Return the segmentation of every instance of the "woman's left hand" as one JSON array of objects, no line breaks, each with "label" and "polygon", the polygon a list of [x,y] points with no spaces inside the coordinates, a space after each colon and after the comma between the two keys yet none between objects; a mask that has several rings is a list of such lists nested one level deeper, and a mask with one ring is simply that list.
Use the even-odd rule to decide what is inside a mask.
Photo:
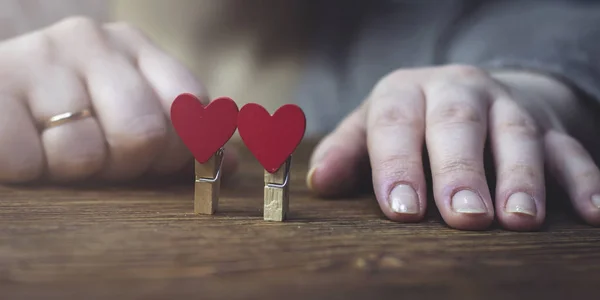
[{"label": "woman's left hand", "polygon": [[[361,178],[360,164],[368,155],[375,194],[383,213],[393,221],[414,222],[424,219],[427,201],[427,191],[423,155],[427,151],[432,176],[433,198],[445,222],[452,227],[465,230],[485,230],[496,217],[504,228],[512,230],[538,230],[545,219],[546,207],[545,166],[562,183],[576,211],[589,224],[600,225],[600,172],[587,149],[571,134],[573,125],[570,120],[579,120],[584,128],[576,131],[588,130],[594,132],[593,121],[598,117],[585,110],[571,89],[557,79],[540,74],[517,72],[489,73],[471,66],[446,66],[433,68],[398,70],[382,79],[362,105],[352,113],[329,135],[322,141],[313,154],[310,171],[307,179],[309,187],[320,195],[334,195],[351,190]],[[489,137],[491,151],[494,157],[496,184],[492,196],[484,170],[484,147]]]}]

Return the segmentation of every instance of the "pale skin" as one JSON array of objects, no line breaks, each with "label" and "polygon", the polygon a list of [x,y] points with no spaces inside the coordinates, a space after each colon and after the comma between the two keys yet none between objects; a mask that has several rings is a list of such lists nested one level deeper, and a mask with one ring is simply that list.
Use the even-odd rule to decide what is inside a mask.
[{"label": "pale skin", "polygon": [[[422,156],[423,145],[427,147],[433,182],[433,198],[445,221],[451,227],[468,230],[487,228],[495,217],[504,228],[514,230],[534,230],[539,228],[544,220],[546,203],[544,165],[545,159],[552,173],[568,192],[575,209],[587,223],[600,225],[600,210],[597,196],[600,192],[600,173],[589,153],[566,129],[573,126],[566,123],[572,113],[581,117],[578,130],[594,130],[593,114],[587,114],[571,90],[558,80],[545,75],[512,71],[486,72],[470,66],[444,66],[440,67],[397,71],[382,79],[365,102],[343,121],[336,130],[326,137],[316,149],[311,162],[312,167],[307,180],[312,189],[323,194],[335,194],[350,188],[360,177],[357,165],[346,162],[359,162],[368,154],[372,171],[374,191],[381,208],[388,218],[403,222],[421,221],[426,209],[427,195]],[[486,138],[490,139],[497,177],[496,190],[490,193],[484,170],[484,146]]]},{"label": "pale skin", "polygon": [[[381,79],[364,102],[321,142],[313,156],[307,183],[316,194],[327,196],[345,193],[362,177],[358,163],[368,156],[373,175],[372,182],[376,197],[384,214],[391,220],[402,222],[418,222],[424,218],[427,197],[433,197],[446,223],[453,228],[467,230],[487,229],[495,217],[504,228],[512,230],[538,230],[545,219],[546,198],[545,175],[547,170],[561,182],[580,217],[591,225],[600,225],[600,172],[590,156],[597,149],[583,146],[573,132],[594,132],[596,115],[585,109],[576,95],[566,84],[548,75],[507,70],[482,70],[469,66],[441,66],[427,68],[398,70]],[[19,183],[43,180],[72,183],[87,180],[121,181],[134,179],[147,174],[174,174],[189,165],[192,157],[173,131],[168,120],[168,111],[175,96],[184,92],[197,94],[207,102],[209,93],[188,69],[156,46],[138,30],[126,24],[100,24],[85,18],[69,18],[46,28],[0,43],[0,183]],[[92,107],[96,116],[40,131],[36,128],[37,124],[66,111],[77,111]],[[490,193],[483,168],[484,143],[489,137],[497,174],[496,190]],[[433,195],[427,195],[423,159],[424,145],[427,152],[433,177]],[[234,170],[237,156],[230,151],[227,156],[226,170]]]}]

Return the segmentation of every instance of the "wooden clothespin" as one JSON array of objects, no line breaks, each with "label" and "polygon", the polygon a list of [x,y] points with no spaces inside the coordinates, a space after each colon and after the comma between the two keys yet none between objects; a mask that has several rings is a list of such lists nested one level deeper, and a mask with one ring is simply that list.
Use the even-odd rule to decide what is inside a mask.
[{"label": "wooden clothespin", "polygon": [[198,214],[213,214],[217,211],[220,191],[220,186],[224,156],[224,146],[234,133],[237,127],[238,106],[232,99],[224,97],[216,99],[204,106],[196,96],[186,93],[178,96],[174,101],[171,107],[171,120],[177,133],[184,143],[192,153],[195,159],[194,212]]},{"label": "wooden clothespin", "polygon": [[257,159],[265,169],[264,179],[265,183],[264,190],[264,220],[271,221],[282,221],[286,219],[289,207],[289,191],[291,172],[291,155],[304,137],[306,125],[306,118],[300,107],[291,104],[287,104],[281,107],[271,116],[265,108],[255,103],[248,103],[240,109],[238,119],[238,129],[242,139],[250,151]]},{"label": "wooden clothespin", "polygon": [[281,221],[285,220],[289,207],[289,187],[291,163],[291,155],[280,169],[273,173],[271,173],[265,170],[264,179],[265,184],[264,189],[264,212],[263,210],[264,220],[271,221]]},{"label": "wooden clothespin", "polygon": [[223,156],[224,148],[220,148],[206,163],[201,163],[195,160],[195,181],[194,204],[194,213],[199,214],[214,214],[218,208],[218,201],[220,192],[221,172],[223,161]]}]

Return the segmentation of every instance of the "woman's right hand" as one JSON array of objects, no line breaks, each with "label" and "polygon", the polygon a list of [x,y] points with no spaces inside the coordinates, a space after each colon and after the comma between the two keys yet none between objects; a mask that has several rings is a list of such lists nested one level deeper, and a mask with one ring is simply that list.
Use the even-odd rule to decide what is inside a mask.
[{"label": "woman's right hand", "polygon": [[[179,93],[193,93],[207,101],[206,91],[186,68],[154,45],[139,31],[124,23],[100,24],[84,17],[72,17],[43,29],[0,43],[0,183],[22,183],[44,178],[52,181],[69,182],[93,178],[97,180],[129,180],[145,174],[169,174],[180,170],[191,161],[191,155],[172,128],[168,115],[172,102]],[[55,115],[86,110],[94,112],[92,116],[48,128],[39,127]]]}]

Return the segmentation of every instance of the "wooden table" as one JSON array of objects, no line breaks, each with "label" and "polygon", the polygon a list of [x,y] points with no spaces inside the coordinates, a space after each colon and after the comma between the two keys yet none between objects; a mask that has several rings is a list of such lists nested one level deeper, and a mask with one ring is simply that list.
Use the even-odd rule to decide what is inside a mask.
[{"label": "wooden table", "polygon": [[282,223],[262,221],[263,169],[246,154],[238,176],[223,187],[219,213],[211,217],[192,214],[192,182],[135,184],[127,187],[60,188],[54,187],[0,187],[0,299],[186,299],[349,299],[424,299],[545,299],[598,299],[600,292],[600,230],[584,225],[559,206],[551,206],[548,224],[541,233],[516,233],[494,228],[484,232],[464,232],[451,229],[444,225],[435,210],[431,211],[426,221],[420,224],[399,224],[384,219],[371,195],[353,199],[326,200],[314,198],[305,187],[306,162],[311,146],[306,145],[298,150],[293,168],[290,221]]}]

